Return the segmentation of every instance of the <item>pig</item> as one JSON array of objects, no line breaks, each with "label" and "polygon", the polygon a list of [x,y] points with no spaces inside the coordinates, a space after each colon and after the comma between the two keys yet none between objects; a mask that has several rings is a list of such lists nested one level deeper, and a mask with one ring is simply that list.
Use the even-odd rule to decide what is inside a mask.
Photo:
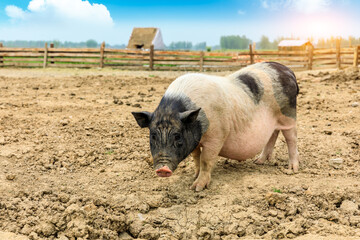
[{"label": "pig", "polygon": [[271,157],[276,140],[280,131],[285,137],[288,149],[289,159],[289,170],[297,172],[299,168],[299,154],[297,148],[296,109],[296,102],[299,89],[295,75],[288,67],[276,62],[264,62],[251,65],[225,77],[196,73],[186,74],[176,79],[169,85],[158,106],[154,112],[132,112],[140,128],[149,128],[150,148],[154,163],[154,168],[158,176],[163,177],[171,176],[178,164],[192,153],[195,164],[195,180],[190,188],[199,191],[209,186],[211,178],[211,171],[219,156],[240,161],[255,157],[259,152],[260,154],[255,163],[262,164]]}]

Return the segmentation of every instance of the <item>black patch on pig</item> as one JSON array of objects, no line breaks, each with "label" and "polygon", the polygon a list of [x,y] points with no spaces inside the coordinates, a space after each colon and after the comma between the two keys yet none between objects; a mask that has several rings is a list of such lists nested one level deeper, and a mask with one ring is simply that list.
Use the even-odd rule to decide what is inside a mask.
[{"label": "black patch on pig", "polygon": [[[292,70],[285,66],[279,63],[275,62],[267,62],[268,65],[277,72],[278,78],[273,80],[273,86],[276,100],[281,108],[281,112],[285,115],[296,119],[296,112],[297,96],[299,92],[299,88],[296,79],[295,75]],[[283,94],[288,99],[288,103],[283,102],[280,94]],[[278,85],[279,83],[281,87],[281,91],[279,93]]]},{"label": "black patch on pig", "polygon": [[167,165],[173,172],[179,163],[183,160],[197,147],[204,132],[203,127],[199,118],[205,116],[205,113],[200,114],[194,121],[184,122],[180,119],[180,113],[190,110],[200,109],[195,104],[191,102],[190,98],[184,97],[168,97],[164,96],[161,100],[159,105],[152,115],[152,119],[149,126],[150,132],[150,147],[152,155],[154,159],[154,166],[156,169],[162,166]]},{"label": "black patch on pig", "polygon": [[289,99],[289,103],[290,107],[296,108],[296,98],[299,92],[299,88],[296,79],[295,75],[292,70],[285,66],[279,63],[275,62],[268,62],[268,63],[273,69],[277,71],[282,88],[283,94],[285,94]]},{"label": "black patch on pig", "polygon": [[251,98],[252,98],[256,105],[257,104],[260,102],[260,101],[264,92],[263,87],[259,81],[258,83],[254,77],[250,75],[245,73],[238,76],[237,79],[247,87],[249,91],[246,91]]}]

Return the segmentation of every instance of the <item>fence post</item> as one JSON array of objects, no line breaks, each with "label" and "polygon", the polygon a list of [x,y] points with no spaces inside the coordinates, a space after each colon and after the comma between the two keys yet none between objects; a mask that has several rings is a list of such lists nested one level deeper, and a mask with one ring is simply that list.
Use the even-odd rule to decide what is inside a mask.
[{"label": "fence post", "polygon": [[105,42],[102,42],[100,49],[100,68],[103,68],[104,66],[104,54],[105,46]]},{"label": "fence post", "polygon": [[[3,56],[0,56],[0,64],[3,64]],[[3,46],[3,43],[0,43],[0,48],[4,47]]]},{"label": "fence post", "polygon": [[254,64],[254,59],[253,48],[252,44],[249,44],[249,50],[250,60],[250,64]]},{"label": "fence post", "polygon": [[149,61],[149,66],[150,70],[153,70],[154,60],[154,45],[152,45],[150,46]]},{"label": "fence post", "polygon": [[[50,43],[50,48],[54,48],[54,43]],[[54,57],[50,57],[50,63],[50,64],[54,64],[54,61],[51,61],[51,59]]]},{"label": "fence post", "polygon": [[341,63],[340,48],[340,41],[341,41],[338,37],[336,40],[336,63],[337,69],[340,69],[341,67]]},{"label": "fence post", "polygon": [[204,56],[204,52],[202,50],[200,53],[200,65],[199,63],[200,68],[200,72],[203,72]]},{"label": "fence post", "polygon": [[48,51],[47,43],[45,43],[44,52],[43,67],[44,68],[46,68],[47,65]]},{"label": "fence post", "polygon": [[313,58],[313,46],[308,46],[308,68],[306,69],[311,70],[312,70]]},{"label": "fence post", "polygon": [[351,48],[352,47],[351,36],[349,36],[349,47]]},{"label": "fence post", "polygon": [[354,54],[353,67],[358,68],[359,56],[360,44],[359,46],[355,46],[354,49]]}]

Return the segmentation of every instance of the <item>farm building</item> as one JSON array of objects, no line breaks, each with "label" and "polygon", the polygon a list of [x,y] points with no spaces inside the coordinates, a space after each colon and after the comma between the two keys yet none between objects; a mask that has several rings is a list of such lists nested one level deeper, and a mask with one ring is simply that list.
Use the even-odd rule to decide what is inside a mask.
[{"label": "farm building", "polygon": [[278,50],[283,51],[291,51],[302,50],[306,50],[308,46],[314,47],[310,41],[306,40],[282,40],[278,45]]},{"label": "farm building", "polygon": [[163,42],[162,36],[161,32],[159,28],[134,28],[133,30],[127,46],[128,49],[150,49],[150,45],[154,45],[154,49],[163,49],[165,48],[165,44]]}]

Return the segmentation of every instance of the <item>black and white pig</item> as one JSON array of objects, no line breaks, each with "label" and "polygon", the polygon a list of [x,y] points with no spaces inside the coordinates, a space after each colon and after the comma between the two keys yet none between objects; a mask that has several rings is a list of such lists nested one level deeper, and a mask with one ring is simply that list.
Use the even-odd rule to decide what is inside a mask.
[{"label": "black and white pig", "polygon": [[297,148],[296,113],[296,100],[299,90],[294,73],[287,67],[275,62],[263,62],[246,67],[228,76],[223,77],[200,74],[187,74],[180,77],[171,83],[154,112],[131,112],[141,128],[149,127],[150,133],[150,147],[154,162],[154,167],[158,176],[163,177],[169,177],[177,167],[191,152],[195,162],[195,181],[190,188],[200,191],[210,183],[212,167],[219,156],[242,161],[253,157],[262,150],[259,157],[255,162],[261,165],[266,160],[270,159],[279,131],[282,131],[287,143],[289,155],[289,169],[297,173],[299,166],[299,156]]}]

